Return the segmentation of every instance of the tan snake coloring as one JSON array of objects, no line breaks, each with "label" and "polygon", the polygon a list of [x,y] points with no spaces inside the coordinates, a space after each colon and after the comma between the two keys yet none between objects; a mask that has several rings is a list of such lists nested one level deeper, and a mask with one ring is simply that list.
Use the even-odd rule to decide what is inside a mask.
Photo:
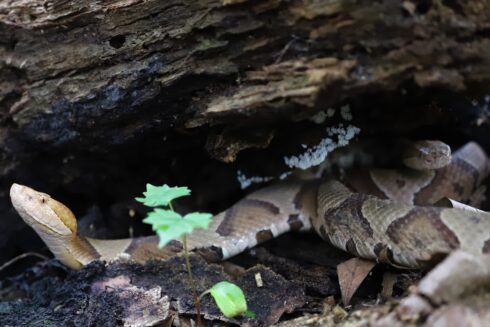
[{"label": "tan snake coloring", "polygon": [[[214,216],[210,228],[206,230],[195,230],[188,238],[189,248],[214,261],[226,259],[267,240],[291,230],[305,230],[313,228],[321,237],[335,246],[356,256],[388,263],[397,266],[415,268],[425,265],[435,257],[459,248],[472,253],[490,253],[490,214],[486,212],[435,206],[437,201],[446,197],[458,201],[467,202],[489,172],[489,161],[485,153],[476,143],[470,142],[454,153],[451,161],[441,168],[433,170],[400,169],[396,170],[373,170],[348,174],[344,182],[333,179],[286,180],[249,194],[230,208]],[[166,258],[182,253],[182,243],[173,241],[162,249],[158,249],[156,236],[116,240],[101,240],[88,238],[78,235],[76,219],[68,208],[48,195],[18,184],[12,184],[10,194],[13,205],[25,222],[33,228],[59,260],[68,266],[77,269],[95,260],[113,260],[117,258],[130,258],[141,263],[150,259]]]}]

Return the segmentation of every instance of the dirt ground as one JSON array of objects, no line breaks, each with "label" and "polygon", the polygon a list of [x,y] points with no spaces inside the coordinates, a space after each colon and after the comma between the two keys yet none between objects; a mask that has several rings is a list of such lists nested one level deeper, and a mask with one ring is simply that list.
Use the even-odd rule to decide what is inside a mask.
[{"label": "dirt ground", "polygon": [[[152,262],[145,265],[123,262],[106,265],[100,262],[94,263],[79,271],[69,270],[54,260],[38,263],[16,277],[7,278],[1,281],[0,326],[107,326],[130,325],[138,326],[153,325],[164,326],[176,320],[194,319],[195,309],[182,258],[177,258],[166,262]],[[194,276],[198,282],[198,292],[202,292],[220,280],[229,280],[239,285],[245,291],[249,309],[255,312],[256,316],[250,319],[245,318],[229,319],[223,317],[209,297],[202,302],[205,320],[251,326],[268,326],[280,320],[292,319],[307,314],[318,314],[324,312],[326,305],[332,306],[340,300],[335,266],[349,256],[330,247],[313,234],[292,234],[280,238],[237,257],[227,264],[208,264],[198,256],[193,257],[192,263]],[[373,271],[356,295],[350,310],[384,302],[378,295],[381,289],[382,274],[388,267],[379,267]],[[416,273],[402,272],[395,288],[397,295],[404,294],[409,280],[419,277]],[[258,288],[255,280],[259,273],[264,285]],[[297,246],[291,249],[284,245],[294,242]]]}]

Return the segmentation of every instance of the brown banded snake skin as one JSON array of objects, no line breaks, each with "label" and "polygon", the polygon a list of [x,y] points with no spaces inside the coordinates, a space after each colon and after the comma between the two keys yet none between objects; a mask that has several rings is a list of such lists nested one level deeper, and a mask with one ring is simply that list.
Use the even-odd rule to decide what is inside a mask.
[{"label": "brown banded snake skin", "polygon": [[[486,212],[447,207],[439,207],[433,204],[446,197],[458,201],[467,202],[489,172],[489,161],[484,151],[475,142],[470,142],[454,153],[451,160],[441,168],[433,170],[400,169],[396,170],[373,170],[348,174],[344,183],[334,179],[290,179],[264,188],[248,195],[225,211],[214,216],[210,228],[197,230],[188,236],[188,247],[210,260],[215,261],[227,259],[253,246],[291,230],[307,230],[312,228],[324,239],[335,246],[356,256],[388,263],[397,266],[411,268],[421,267],[440,254],[446,254],[457,248],[473,253],[490,253],[490,214]],[[150,259],[164,259],[182,253],[182,243],[174,241],[159,250],[157,236],[115,240],[92,239],[78,235],[76,219],[68,208],[48,195],[18,184],[12,184],[10,194],[13,205],[25,222],[33,228],[59,260],[68,266],[77,269],[95,260],[113,260],[119,258],[129,258],[138,262],[144,262]]]}]

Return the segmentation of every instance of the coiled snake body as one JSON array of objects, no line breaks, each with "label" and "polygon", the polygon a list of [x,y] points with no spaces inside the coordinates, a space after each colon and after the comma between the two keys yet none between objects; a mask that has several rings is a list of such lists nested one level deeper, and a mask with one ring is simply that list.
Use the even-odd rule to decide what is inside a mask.
[{"label": "coiled snake body", "polygon": [[[468,201],[489,171],[489,161],[483,150],[475,143],[471,142],[455,152],[450,163],[440,169],[428,171],[403,170],[373,170],[368,172],[348,175],[346,182],[349,187],[337,180],[290,180],[273,185],[250,194],[225,211],[215,216],[209,229],[194,231],[188,238],[189,248],[200,253],[210,260],[224,260],[269,239],[291,230],[303,230],[313,228],[320,236],[335,246],[357,256],[389,263],[398,266],[413,268],[422,266],[440,254],[446,254],[457,248],[473,253],[490,253],[490,214],[483,211],[434,206],[435,202],[445,197],[460,201]],[[182,243],[175,241],[159,250],[157,236],[116,240],[98,240],[77,235],[76,219],[68,208],[48,195],[14,183],[10,192],[13,205],[20,215],[40,236],[59,260],[70,267],[77,269],[95,260],[111,260],[122,257],[128,257],[139,262],[159,258],[166,258],[182,253]]]}]

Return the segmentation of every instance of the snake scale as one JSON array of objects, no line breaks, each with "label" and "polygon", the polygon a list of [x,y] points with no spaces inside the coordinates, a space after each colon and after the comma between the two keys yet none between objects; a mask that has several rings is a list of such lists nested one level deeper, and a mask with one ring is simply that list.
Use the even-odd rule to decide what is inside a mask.
[{"label": "snake scale", "polygon": [[[445,197],[466,203],[489,172],[489,160],[484,151],[475,142],[470,142],[455,152],[447,165],[438,169],[421,171],[408,169],[388,170],[374,170],[349,174],[343,182],[333,179],[290,179],[259,190],[248,195],[228,209],[214,216],[210,228],[206,230],[195,230],[188,238],[189,248],[203,255],[206,259],[214,261],[226,259],[269,239],[291,230],[307,230],[312,228],[324,239],[335,246],[356,256],[388,263],[397,266],[415,268],[423,266],[439,255],[448,253],[457,248],[473,253],[490,253],[490,214],[482,211],[438,206],[433,204]],[[166,258],[182,253],[182,244],[174,240],[162,249],[157,249],[158,240],[156,236],[114,240],[93,239],[77,235],[76,218],[68,208],[48,195],[18,184],[12,184],[10,194],[13,205],[24,221],[36,231],[57,258],[67,266],[77,269],[95,260],[112,260],[118,258],[128,258],[140,262],[151,259]]]}]

